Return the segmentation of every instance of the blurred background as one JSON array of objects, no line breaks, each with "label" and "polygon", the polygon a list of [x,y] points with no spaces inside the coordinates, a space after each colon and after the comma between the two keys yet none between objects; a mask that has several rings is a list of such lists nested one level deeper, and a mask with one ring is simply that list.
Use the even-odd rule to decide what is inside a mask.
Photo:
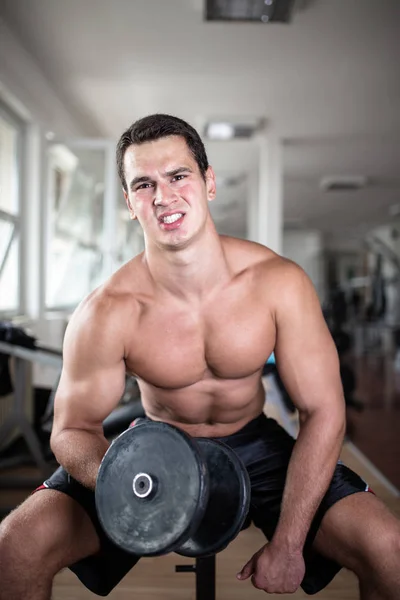
[{"label": "blurred background", "polygon": [[[400,487],[400,244],[400,3],[396,0],[67,0],[0,0],[0,322],[0,472],[2,489],[13,490],[6,498],[19,499],[32,484],[32,479],[10,478],[28,465],[46,474],[49,463],[48,435],[51,428],[51,399],[61,367],[61,345],[67,321],[77,303],[121,265],[144,248],[140,227],[129,220],[116,174],[115,144],[122,131],[138,118],[154,112],[170,113],[189,121],[201,134],[217,178],[217,200],[210,206],[219,232],[260,242],[300,264],[311,277],[338,348],[348,411],[347,440],[396,496]],[[137,390],[131,381],[128,397],[137,399]],[[290,398],[283,408],[291,414]]]}]

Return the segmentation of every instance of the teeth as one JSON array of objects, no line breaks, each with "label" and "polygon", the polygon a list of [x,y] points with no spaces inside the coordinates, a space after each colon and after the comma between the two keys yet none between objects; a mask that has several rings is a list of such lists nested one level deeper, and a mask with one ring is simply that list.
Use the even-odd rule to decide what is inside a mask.
[{"label": "teeth", "polygon": [[176,214],[164,217],[163,218],[163,222],[168,224],[172,223],[176,221],[183,216],[182,213],[176,213]]}]

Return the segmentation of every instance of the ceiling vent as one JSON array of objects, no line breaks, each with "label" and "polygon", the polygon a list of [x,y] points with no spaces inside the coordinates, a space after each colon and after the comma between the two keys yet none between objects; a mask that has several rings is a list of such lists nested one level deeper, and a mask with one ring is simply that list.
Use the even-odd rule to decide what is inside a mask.
[{"label": "ceiling vent", "polygon": [[206,0],[205,15],[206,20],[211,21],[245,21],[269,23],[270,22],[290,22],[295,2],[295,0]]},{"label": "ceiling vent", "polygon": [[216,174],[216,183],[218,187],[235,187],[241,185],[246,179],[246,174],[242,173],[237,175],[222,175]]},{"label": "ceiling vent", "polygon": [[304,229],[304,227],[305,223],[303,218],[297,217],[288,217],[284,219],[284,227],[285,229],[294,230],[299,230]]},{"label": "ceiling vent", "polygon": [[322,178],[320,182],[320,187],[323,191],[328,192],[343,192],[356,191],[366,187],[368,181],[365,176],[328,176]]}]

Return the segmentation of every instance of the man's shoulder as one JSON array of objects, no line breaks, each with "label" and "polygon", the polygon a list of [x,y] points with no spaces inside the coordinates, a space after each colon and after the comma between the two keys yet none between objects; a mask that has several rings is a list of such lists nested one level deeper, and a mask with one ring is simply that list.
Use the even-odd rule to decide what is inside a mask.
[{"label": "man's shoulder", "polygon": [[303,294],[306,289],[313,286],[308,276],[305,272],[298,264],[291,260],[276,254],[257,264],[257,278],[264,283],[266,288],[270,294],[280,303],[286,299],[289,303],[295,300],[295,297]]},{"label": "man's shoulder", "polygon": [[259,243],[247,240],[225,236],[221,236],[221,240],[224,247],[229,258],[238,269],[240,271],[247,269],[255,270],[258,276],[261,275],[279,281],[296,281],[301,277],[304,272],[296,263],[278,254],[271,249]]},{"label": "man's shoulder", "polygon": [[136,257],[122,266],[114,273],[101,285],[86,296],[78,306],[74,313],[73,318],[76,321],[95,321],[100,325],[110,322],[119,321],[126,322],[125,319],[133,317],[140,307],[139,296],[140,291],[143,286],[141,280],[144,276],[140,267],[140,257]]},{"label": "man's shoulder", "polygon": [[267,262],[277,256],[272,250],[260,244],[248,240],[221,235],[220,237],[222,245],[229,262],[231,263],[234,268],[240,271],[250,268],[260,263]]}]

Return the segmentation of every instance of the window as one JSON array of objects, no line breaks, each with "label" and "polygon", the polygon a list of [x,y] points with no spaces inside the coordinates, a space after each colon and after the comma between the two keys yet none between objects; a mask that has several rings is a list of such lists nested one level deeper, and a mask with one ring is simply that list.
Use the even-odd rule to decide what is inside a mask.
[{"label": "window", "polygon": [[51,142],[48,147],[48,195],[46,253],[47,259],[45,304],[47,310],[71,310],[89,293],[104,281],[107,277],[144,248],[143,234],[138,222],[131,222],[117,179],[115,160],[115,142],[108,140],[81,139],[62,143]]},{"label": "window", "polygon": [[116,234],[115,265],[115,270],[144,250],[144,236],[143,231],[137,220],[135,221],[131,220],[129,214],[125,201],[122,195],[117,199],[118,203],[116,230],[117,230]]},{"label": "window", "polygon": [[21,152],[23,129],[23,124],[4,106],[0,103],[0,314],[15,314],[22,312],[20,276],[21,272],[21,239],[20,188],[19,183],[21,175]]},{"label": "window", "polygon": [[49,168],[48,175],[48,184],[49,196],[46,281],[46,308],[51,310],[73,308],[91,291],[104,280],[105,232],[105,180],[107,155],[106,148],[63,144],[51,144],[48,149]]}]

